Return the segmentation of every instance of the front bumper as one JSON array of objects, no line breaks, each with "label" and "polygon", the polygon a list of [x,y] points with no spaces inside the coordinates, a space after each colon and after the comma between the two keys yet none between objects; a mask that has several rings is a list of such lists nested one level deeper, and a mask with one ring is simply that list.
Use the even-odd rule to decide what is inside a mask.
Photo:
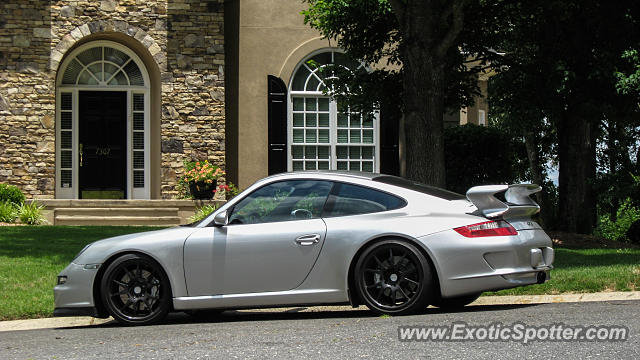
[{"label": "front bumper", "polygon": [[543,230],[539,229],[518,230],[518,235],[510,236],[475,238],[466,238],[451,230],[445,232],[424,237],[420,239],[431,252],[439,278],[441,295],[445,297],[451,297],[487,291],[498,290],[546,282],[549,278],[549,271],[553,269],[554,253],[551,240]]},{"label": "front bumper", "polygon": [[67,281],[63,284],[59,284],[54,287],[54,304],[55,302],[54,316],[80,316],[84,315],[95,316],[100,316],[93,298],[93,292],[94,282],[98,269],[85,269],[83,265],[70,263],[58,276],[67,276]]}]

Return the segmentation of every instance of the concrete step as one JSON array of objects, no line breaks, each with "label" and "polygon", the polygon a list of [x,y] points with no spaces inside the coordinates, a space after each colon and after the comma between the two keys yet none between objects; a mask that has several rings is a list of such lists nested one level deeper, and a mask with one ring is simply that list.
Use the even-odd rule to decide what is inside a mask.
[{"label": "concrete step", "polygon": [[127,208],[121,207],[106,207],[102,208],[94,207],[83,208],[78,207],[74,208],[55,208],[55,216],[70,216],[74,215],[89,216],[101,216],[105,217],[120,216],[146,216],[150,217],[163,216],[178,216],[179,208],[169,207],[161,208],[163,207],[155,207],[141,208],[131,207]]},{"label": "concrete step", "polygon": [[180,217],[176,216],[104,216],[82,215],[55,215],[55,225],[135,225],[158,226],[168,226],[180,224]]}]

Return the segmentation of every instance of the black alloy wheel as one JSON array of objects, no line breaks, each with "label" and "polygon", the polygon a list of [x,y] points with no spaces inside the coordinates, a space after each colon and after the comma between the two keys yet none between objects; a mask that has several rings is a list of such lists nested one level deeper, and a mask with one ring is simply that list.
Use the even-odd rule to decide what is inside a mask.
[{"label": "black alloy wheel", "polygon": [[127,254],[118,258],[108,266],[101,283],[101,294],[104,305],[113,318],[126,325],[145,325],[155,323],[163,319],[170,309],[172,296],[168,279],[161,267],[152,259],[143,255]]},{"label": "black alloy wheel", "polygon": [[427,307],[432,295],[433,280],[430,265],[427,259],[414,245],[398,240],[384,240],[373,245],[364,251],[357,261],[354,274],[356,287],[361,298],[370,309],[377,313],[395,315],[402,315],[414,313]]}]

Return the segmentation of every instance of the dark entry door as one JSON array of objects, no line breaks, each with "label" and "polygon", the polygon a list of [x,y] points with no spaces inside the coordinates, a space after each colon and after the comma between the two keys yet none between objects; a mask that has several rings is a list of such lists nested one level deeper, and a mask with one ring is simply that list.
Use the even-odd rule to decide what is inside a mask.
[{"label": "dark entry door", "polygon": [[92,198],[121,199],[127,198],[126,183],[126,92],[102,92],[84,91],[79,93],[79,151],[80,155],[79,168],[79,183],[80,197],[85,199]]}]

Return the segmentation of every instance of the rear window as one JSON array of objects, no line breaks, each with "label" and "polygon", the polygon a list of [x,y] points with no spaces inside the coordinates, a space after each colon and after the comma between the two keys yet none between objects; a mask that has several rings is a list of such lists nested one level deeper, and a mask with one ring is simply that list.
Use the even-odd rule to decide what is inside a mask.
[{"label": "rear window", "polygon": [[451,201],[454,200],[463,200],[467,198],[463,195],[444,189],[427,185],[409,180],[404,178],[393,176],[385,175],[373,178],[373,181],[375,181],[387,184],[401,187],[426,194],[432,196]]},{"label": "rear window", "polygon": [[365,187],[342,183],[335,183],[335,186],[330,195],[325,208],[324,217],[346,216],[371,213],[379,212],[397,209],[406,205],[405,200],[390,194]]}]

